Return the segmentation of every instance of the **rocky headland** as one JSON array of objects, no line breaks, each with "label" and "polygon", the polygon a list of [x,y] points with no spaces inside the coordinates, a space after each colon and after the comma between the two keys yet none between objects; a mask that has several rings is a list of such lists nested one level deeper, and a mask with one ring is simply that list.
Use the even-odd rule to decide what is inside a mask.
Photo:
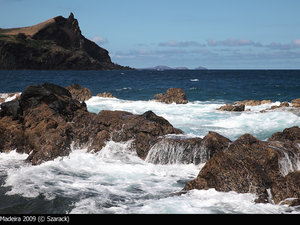
[{"label": "rocky headland", "polygon": [[186,137],[182,131],[174,127],[165,119],[150,111],[140,114],[133,114],[129,112],[103,110],[97,114],[88,112],[84,101],[90,97],[90,91],[77,84],[70,85],[65,88],[49,83],[28,86],[19,97],[14,100],[2,103],[0,113],[0,152],[8,152],[14,150],[20,153],[28,153],[27,162],[36,165],[63,156],[67,156],[73,148],[87,148],[90,153],[101,151],[108,141],[121,142],[130,142],[130,148],[142,159],[152,163],[162,164],[179,163],[206,163],[194,180],[187,182],[182,192],[194,189],[208,189],[213,188],[222,192],[234,191],[240,193],[253,193],[257,195],[257,202],[262,203],[268,202],[279,204],[300,205],[300,172],[299,168],[300,146],[300,128],[296,126],[274,134],[266,141],[262,141],[249,134],[245,134],[233,141],[215,132],[209,132],[204,138],[194,137]]},{"label": "rocky headland", "polygon": [[58,16],[33,26],[20,28],[0,29],[0,69],[11,70],[31,69],[38,70],[127,70],[131,68],[118,65],[112,62],[108,52],[106,49],[102,48],[95,43],[89,40],[82,35],[77,19],[75,19],[72,12],[68,18]]}]

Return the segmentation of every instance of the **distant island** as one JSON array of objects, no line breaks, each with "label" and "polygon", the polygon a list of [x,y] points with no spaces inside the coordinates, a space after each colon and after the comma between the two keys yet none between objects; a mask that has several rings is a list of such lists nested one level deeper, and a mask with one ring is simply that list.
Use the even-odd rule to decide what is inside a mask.
[{"label": "distant island", "polygon": [[130,70],[133,68],[121,66],[112,62],[108,52],[106,49],[102,48],[95,43],[89,40],[82,35],[77,19],[75,19],[72,12],[68,18],[58,16],[33,26],[20,28],[0,29],[0,69],[5,70],[34,69],[32,70]]},{"label": "distant island", "polygon": [[163,65],[159,65],[159,66],[144,68],[140,68],[137,70],[153,70],[158,71],[173,70],[207,70],[207,68],[200,66],[193,69],[189,69],[188,67],[172,67],[174,68],[167,66]]}]

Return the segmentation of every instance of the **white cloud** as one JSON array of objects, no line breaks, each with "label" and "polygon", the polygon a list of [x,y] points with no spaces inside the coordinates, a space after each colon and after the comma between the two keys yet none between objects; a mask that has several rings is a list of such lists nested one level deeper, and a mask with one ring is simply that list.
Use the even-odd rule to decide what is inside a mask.
[{"label": "white cloud", "polygon": [[233,39],[229,38],[229,39],[218,41],[214,39],[208,39],[207,41],[207,45],[212,46],[228,46],[232,47],[241,46],[250,46],[261,47],[262,45],[261,43],[252,41],[253,40],[245,39]]},{"label": "white cloud", "polygon": [[105,38],[98,36],[96,36],[94,37],[90,40],[100,45],[102,45],[108,43],[108,40]]},{"label": "white cloud", "polygon": [[201,47],[206,46],[198,42],[194,41],[183,41],[179,42],[175,41],[170,41],[166,42],[161,42],[157,45],[163,47]]},{"label": "white cloud", "polygon": [[272,42],[271,44],[267,45],[267,47],[272,48],[270,49],[284,50],[289,50],[297,48],[300,48],[300,39],[296,39],[290,42],[291,43],[286,43],[284,44],[276,42]]},{"label": "white cloud", "polygon": [[297,40],[293,40],[292,42],[294,46],[300,47],[300,39],[295,39]]}]

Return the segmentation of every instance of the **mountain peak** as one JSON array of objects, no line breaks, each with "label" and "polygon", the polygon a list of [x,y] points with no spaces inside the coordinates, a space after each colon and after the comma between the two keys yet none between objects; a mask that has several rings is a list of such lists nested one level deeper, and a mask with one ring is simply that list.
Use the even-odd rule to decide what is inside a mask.
[{"label": "mountain peak", "polygon": [[74,20],[74,14],[71,12],[68,19],[70,20]]},{"label": "mountain peak", "polygon": [[116,64],[112,63],[111,59],[107,50],[102,48],[93,42],[84,37],[81,32],[78,21],[71,12],[68,18],[64,18],[63,16],[58,16],[32,26],[19,28],[1,29],[0,38],[0,69],[77,69],[92,70],[130,69],[130,68],[120,66]]}]

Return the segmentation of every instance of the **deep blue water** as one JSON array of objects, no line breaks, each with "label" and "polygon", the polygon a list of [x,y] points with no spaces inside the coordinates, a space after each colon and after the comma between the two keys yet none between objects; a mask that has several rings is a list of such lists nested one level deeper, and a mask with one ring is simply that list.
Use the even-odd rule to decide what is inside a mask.
[{"label": "deep blue water", "polygon": [[252,99],[260,100],[267,99],[274,101],[289,101],[299,97],[300,89],[300,70],[211,70],[195,71],[191,70],[156,71],[58,71],[28,71],[0,71],[0,93],[23,91],[29,84],[49,82],[64,86],[76,83],[88,88],[92,91],[93,95],[104,91],[113,93],[118,99],[137,100],[146,100],[153,99],[155,94],[161,93],[172,87],[184,89],[190,101],[226,101],[230,102],[239,100]]}]

